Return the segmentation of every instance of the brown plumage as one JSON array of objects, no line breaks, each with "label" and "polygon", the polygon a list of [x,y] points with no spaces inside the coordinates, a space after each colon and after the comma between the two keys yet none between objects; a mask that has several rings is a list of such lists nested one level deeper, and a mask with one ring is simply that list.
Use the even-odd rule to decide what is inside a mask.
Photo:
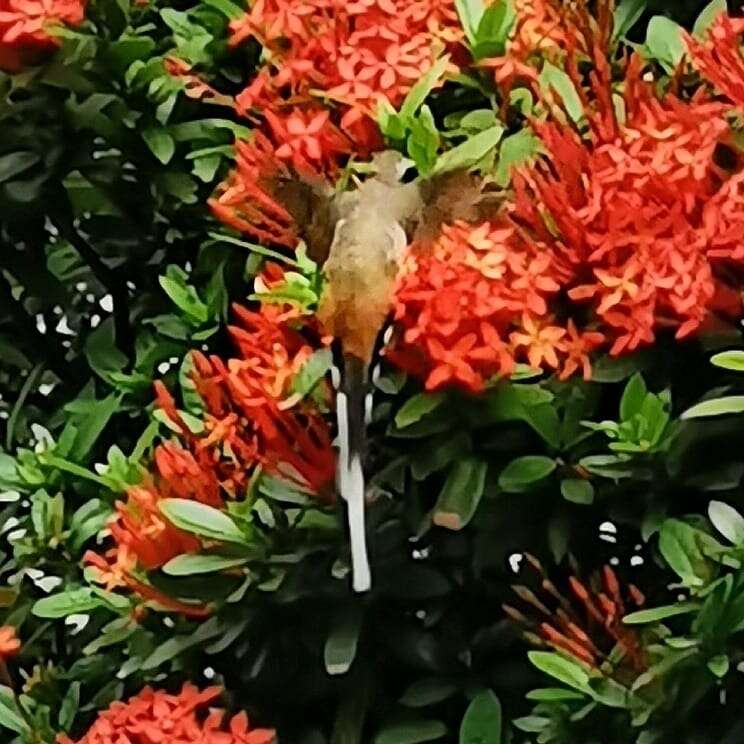
[{"label": "brown plumage", "polygon": [[339,461],[338,490],[348,505],[355,591],[365,591],[371,587],[364,530],[364,481],[362,468],[368,373],[377,339],[390,313],[398,273],[408,245],[413,241],[423,251],[438,235],[442,224],[456,220],[474,221],[496,212],[498,196],[483,194],[482,179],[464,171],[444,173],[406,183],[401,181],[403,160],[398,152],[386,151],[376,155],[373,162],[375,175],[360,182],[354,190],[336,193],[325,184],[304,179],[277,179],[270,187],[270,193],[293,218],[298,233],[308,246],[308,254],[323,267],[325,282],[317,314],[324,328],[340,342],[344,360],[342,379],[337,398],[337,415],[339,434]]}]

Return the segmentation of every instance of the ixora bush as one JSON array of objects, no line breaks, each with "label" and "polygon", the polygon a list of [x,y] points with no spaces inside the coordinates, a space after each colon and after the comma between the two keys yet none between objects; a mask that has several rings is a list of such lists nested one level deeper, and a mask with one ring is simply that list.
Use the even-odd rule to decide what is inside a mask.
[{"label": "ixora bush", "polygon": [[[744,18],[726,3],[524,0],[257,0],[245,7],[233,0],[0,0],[0,741],[15,744],[680,744],[741,744],[744,683],[744,341]],[[345,504],[336,484],[347,454],[337,423],[338,353],[374,344],[364,453],[366,530],[373,589],[354,593]]]}]

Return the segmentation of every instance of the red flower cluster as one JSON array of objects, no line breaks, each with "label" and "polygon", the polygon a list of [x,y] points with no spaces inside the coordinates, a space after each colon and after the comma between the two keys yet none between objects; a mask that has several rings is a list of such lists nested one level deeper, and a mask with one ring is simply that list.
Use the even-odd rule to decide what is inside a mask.
[{"label": "red flower cluster", "polygon": [[735,19],[722,12],[713,23],[704,41],[700,41],[688,34],[685,36],[694,67],[736,106],[744,110],[744,57],[741,50],[740,37],[744,30],[744,19]]},{"label": "red flower cluster", "polygon": [[[590,667],[610,673],[615,677],[633,677],[647,668],[648,660],[636,630],[622,621],[629,607],[636,609],[645,605],[645,596],[632,584],[622,586],[613,568],[607,566],[587,585],[574,576],[568,578],[569,594],[564,594],[546,574],[539,560],[533,556],[525,554],[528,566],[539,575],[540,591],[534,591],[525,585],[513,586],[515,593],[521,601],[522,610],[506,604],[503,610],[524,629],[526,638],[537,645],[546,646],[565,654]],[[610,660],[611,667],[603,666]],[[551,608],[557,601],[557,608]]]},{"label": "red flower cluster", "polygon": [[21,642],[16,634],[16,630],[12,625],[0,626],[0,664],[7,659],[17,655],[20,651],[21,647]]},{"label": "red flower cluster", "polygon": [[444,227],[440,238],[425,252],[412,249],[399,281],[395,318],[404,331],[399,343],[386,353],[392,361],[410,372],[426,375],[426,388],[433,389],[454,383],[477,392],[493,374],[511,374],[517,361],[562,370],[562,376],[568,376],[580,368],[587,374],[589,353],[604,341],[603,334],[594,332],[579,333],[571,321],[563,328],[550,316],[548,303],[559,293],[564,276],[562,268],[545,245],[525,239],[518,229],[505,219],[495,223],[486,222],[475,226],[460,222]]},{"label": "red flower cluster", "polygon": [[237,167],[209,203],[219,220],[258,240],[293,248],[296,244],[291,218],[271,195],[276,176],[292,172],[333,181],[342,162],[352,153],[363,156],[383,145],[374,119],[379,101],[385,99],[397,106],[446,45],[459,39],[462,34],[452,0],[357,0],[348,3],[337,0],[261,0],[232,25],[234,46],[254,37],[262,43],[269,62],[260,69],[255,79],[235,98],[238,113],[263,118],[263,128],[250,141],[237,144]]},{"label": "red flower cluster", "polygon": [[0,69],[12,72],[21,69],[24,65],[35,62],[39,57],[57,47],[58,41],[53,34],[53,25],[62,24],[70,26],[78,26],[84,19],[84,0],[0,0]]},{"label": "red flower cluster", "polygon": [[[206,716],[201,714],[204,708],[221,694],[221,687],[211,687],[201,691],[187,683],[179,694],[172,695],[163,691],[146,688],[126,702],[115,702],[105,711],[101,713],[88,731],[76,744],[244,744],[276,744],[276,734],[273,730],[251,728],[247,715],[243,711],[227,722],[224,711],[212,710]],[[57,744],[75,744],[66,735],[59,735]]]},{"label": "red flower cluster", "polygon": [[396,107],[409,90],[430,67],[443,47],[460,39],[461,29],[452,0],[356,0],[347,3],[336,0],[259,0],[246,15],[233,23],[233,43],[237,44],[250,37],[257,38],[268,52],[270,64],[262,69],[254,82],[237,98],[239,107],[247,113],[254,107],[276,111],[283,105],[292,105],[310,97],[320,97],[342,105],[341,128],[357,142],[367,142],[368,130],[357,127],[365,117],[374,117],[379,101],[385,98]]},{"label": "red flower cluster", "polygon": [[335,475],[335,456],[328,427],[322,416],[291,391],[292,381],[314,350],[300,333],[279,320],[270,309],[257,313],[238,306],[234,309],[241,324],[230,329],[242,356],[227,361],[193,352],[194,384],[204,403],[203,430],[195,434],[176,406],[176,402],[161,383],[156,383],[158,405],[178,434],[178,441],[158,445],[154,456],[155,472],[141,485],[128,490],[126,502],[117,502],[117,513],[109,528],[116,544],[104,557],[90,551],[85,558],[96,574],[96,578],[110,588],[127,587],[148,600],[187,615],[204,616],[206,608],[176,601],[152,588],[140,574],[144,571],[156,570],[178,555],[199,552],[204,541],[173,526],[158,507],[163,498],[191,499],[216,508],[224,508],[226,498],[237,498],[246,488],[257,467],[323,499],[329,499]]},{"label": "red flower cluster", "polygon": [[589,377],[588,352],[608,341],[615,355],[652,343],[659,328],[675,329],[678,339],[694,333],[715,309],[739,313],[741,302],[716,269],[721,261],[743,260],[744,207],[741,163],[732,172],[717,164],[717,153],[730,134],[724,107],[699,93],[688,102],[669,94],[660,101],[651,83],[643,82],[640,58],[630,61],[624,83],[623,116],[617,114],[606,57],[597,53],[592,81],[595,108],[585,111],[591,134],[584,138],[567,124],[555,120],[533,126],[548,156],[515,175],[516,198],[505,205],[503,217],[495,224],[449,227],[429,255],[414,255],[399,283],[397,317],[405,332],[394,356],[404,366],[426,374],[429,389],[453,381],[477,392],[493,373],[509,374],[515,359],[568,375],[580,368]]}]

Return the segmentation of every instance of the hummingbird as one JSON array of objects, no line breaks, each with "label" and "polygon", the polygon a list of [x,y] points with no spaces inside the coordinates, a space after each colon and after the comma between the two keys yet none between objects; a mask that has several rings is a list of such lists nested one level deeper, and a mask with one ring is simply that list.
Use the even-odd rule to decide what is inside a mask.
[{"label": "hummingbird", "polygon": [[393,304],[397,275],[411,245],[425,251],[437,236],[442,224],[456,219],[474,221],[495,208],[491,197],[483,192],[483,180],[464,169],[404,181],[409,162],[398,151],[385,150],[372,157],[372,175],[363,180],[355,179],[356,188],[338,192],[328,184],[307,176],[277,179],[264,186],[291,215],[312,259],[322,266],[324,281],[317,311],[318,319],[340,348],[340,365],[334,370],[338,440],[337,492],[346,503],[352,561],[352,584],[355,592],[366,592],[372,587],[365,533],[365,492],[364,459],[367,420],[371,405],[370,371],[379,339],[386,329]]}]

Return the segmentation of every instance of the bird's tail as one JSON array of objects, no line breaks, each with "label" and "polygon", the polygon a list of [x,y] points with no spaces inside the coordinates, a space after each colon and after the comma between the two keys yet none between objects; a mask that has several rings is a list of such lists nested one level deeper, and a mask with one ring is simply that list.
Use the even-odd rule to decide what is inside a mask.
[{"label": "bird's tail", "polygon": [[365,444],[367,367],[359,358],[345,354],[343,377],[337,396],[337,416],[339,447],[338,488],[342,497],[347,503],[347,510],[352,557],[353,589],[358,592],[368,591],[371,587],[371,575],[367,551],[365,525],[365,483],[362,463]]}]

